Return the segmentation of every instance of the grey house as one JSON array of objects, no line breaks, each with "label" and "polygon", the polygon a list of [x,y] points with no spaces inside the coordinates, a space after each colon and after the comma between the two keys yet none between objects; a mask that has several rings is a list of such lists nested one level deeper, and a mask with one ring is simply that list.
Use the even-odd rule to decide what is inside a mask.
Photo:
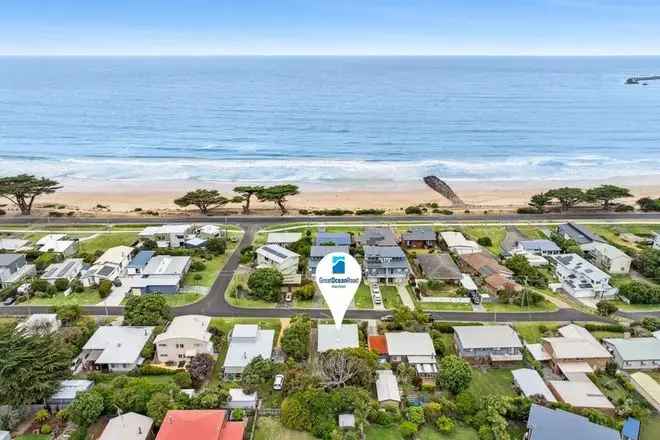
[{"label": "grey house", "polygon": [[561,248],[557,244],[550,240],[544,239],[536,239],[534,240],[523,240],[518,242],[518,249],[535,255],[546,256],[553,255],[557,255],[561,253]]},{"label": "grey house", "polygon": [[349,253],[349,246],[321,246],[317,245],[311,247],[310,252],[310,256],[308,262],[308,271],[310,275],[314,275],[317,267],[320,262],[326,255],[337,252]]},{"label": "grey house", "polygon": [[457,353],[463,358],[472,363],[491,363],[521,361],[523,344],[514,330],[510,327],[506,325],[494,325],[492,326],[458,326],[454,327],[454,340]]},{"label": "grey house", "polygon": [[403,234],[402,233],[401,241],[404,246],[410,248],[427,248],[434,247],[437,242],[437,236],[435,231],[430,227],[415,227]]},{"label": "grey house", "polygon": [[364,246],[364,259],[363,264],[364,276],[370,282],[379,282],[392,284],[405,282],[410,272],[408,262],[404,252],[397,246]]},{"label": "grey house", "polygon": [[16,282],[20,281],[20,279],[26,276],[34,274],[36,271],[34,265],[27,265],[25,255],[21,254],[0,254],[0,286],[5,287]]},{"label": "grey house", "polygon": [[350,246],[352,242],[351,234],[344,232],[318,232],[315,241],[315,245],[318,246],[326,245],[327,246]]},{"label": "grey house", "polygon": [[582,440],[621,440],[619,432],[610,428],[590,422],[586,417],[575,414],[559,409],[555,410],[541,406],[536,404],[532,404],[527,424],[527,440],[542,440],[573,439],[578,438]]},{"label": "grey house", "polygon": [[417,256],[415,260],[416,263],[419,267],[423,277],[429,280],[458,283],[461,279],[462,275],[458,267],[451,257],[448,253],[442,253],[438,254],[422,254]]},{"label": "grey house", "polygon": [[565,239],[572,239],[579,245],[595,242],[606,242],[600,236],[590,231],[587,227],[570,222],[558,226],[558,233]]},{"label": "grey house", "polygon": [[358,243],[363,246],[397,246],[398,244],[397,238],[394,233],[390,228],[378,227],[367,227],[358,239]]}]

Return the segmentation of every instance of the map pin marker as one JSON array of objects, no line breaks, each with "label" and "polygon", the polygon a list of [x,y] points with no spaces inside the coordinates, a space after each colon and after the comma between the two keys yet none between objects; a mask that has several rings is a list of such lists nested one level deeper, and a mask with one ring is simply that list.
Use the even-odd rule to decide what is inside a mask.
[{"label": "map pin marker", "polygon": [[316,282],[326,303],[330,309],[337,330],[341,329],[342,322],[346,312],[360,284],[362,276],[361,266],[350,254],[339,252],[327,254],[319,263],[316,270]]}]

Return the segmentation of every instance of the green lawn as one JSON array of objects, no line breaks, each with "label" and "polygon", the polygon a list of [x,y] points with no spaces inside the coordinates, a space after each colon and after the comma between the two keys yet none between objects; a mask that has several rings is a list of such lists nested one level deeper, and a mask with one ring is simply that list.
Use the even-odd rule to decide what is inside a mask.
[{"label": "green lawn", "polygon": [[495,368],[488,369],[483,372],[480,369],[472,368],[472,379],[468,391],[473,394],[475,398],[479,400],[487,395],[494,394],[514,397],[516,394],[513,387],[513,380],[511,370]]},{"label": "green lawn", "polygon": [[416,303],[421,309],[429,311],[473,311],[471,304],[465,303],[439,303],[417,302]]},{"label": "green lawn", "polygon": [[[427,425],[422,427],[415,437],[418,440],[478,440],[478,433],[469,427],[460,425],[451,433],[447,435],[440,433],[431,426]],[[391,426],[369,425],[365,431],[367,440],[402,440],[403,438],[400,433],[397,426]]]},{"label": "green lawn", "polygon": [[112,233],[100,234],[96,237],[89,240],[80,242],[80,252],[94,254],[97,250],[104,251],[112,247],[124,245],[129,246],[133,245],[137,239],[137,232],[120,232],[118,233]]},{"label": "green lawn", "polygon": [[540,325],[544,325],[547,329],[553,331],[559,328],[559,325],[555,323],[551,323],[517,323],[513,325],[513,326],[521,338],[527,343],[539,343],[543,335],[540,328]]},{"label": "green lawn", "polygon": [[365,283],[361,283],[354,297],[355,307],[359,309],[372,309],[373,305],[371,293],[370,288]]},{"label": "green lawn", "polygon": [[290,430],[282,426],[278,418],[270,417],[259,417],[255,433],[255,440],[269,440],[273,439],[282,440],[312,440],[316,437],[306,432]]},{"label": "green lawn", "polygon": [[630,243],[620,238],[619,234],[622,233],[645,234],[650,234],[659,229],[660,225],[644,224],[621,224],[617,225],[587,225],[588,228],[614,245],[623,249],[627,248],[635,250],[636,249],[640,249],[640,246],[634,243]]},{"label": "green lawn", "polygon": [[167,294],[163,295],[166,299],[168,305],[172,307],[176,307],[194,303],[200,300],[204,295],[198,293],[190,292],[183,292],[175,294]]},{"label": "green lawn", "polygon": [[27,434],[16,437],[15,440],[48,440],[52,439],[52,435],[31,434]]},{"label": "green lawn", "polygon": [[641,421],[640,440],[656,440],[660,438],[660,415],[654,414],[649,417],[642,419]]},{"label": "green lawn", "polygon": [[492,242],[492,246],[486,247],[492,252],[497,255],[500,255],[502,251],[501,244],[506,234],[505,228],[501,226],[466,226],[461,228],[464,233],[470,238],[476,241],[480,238],[485,237],[489,237]]},{"label": "green lawn", "polygon": [[488,303],[484,303],[484,307],[487,311],[492,312],[519,312],[523,313],[530,312],[536,312],[553,311],[558,308],[553,304],[545,300],[537,305],[526,307],[528,306],[523,307],[513,304],[505,304],[497,302]]},{"label": "green lawn", "polygon": [[387,309],[393,309],[402,305],[402,302],[397,290],[397,288],[393,286],[389,286],[381,285],[380,289],[384,304]]},{"label": "green lawn", "polygon": [[87,287],[84,292],[78,293],[72,293],[68,296],[64,296],[64,293],[59,293],[50,298],[42,298],[34,297],[21,304],[58,306],[67,305],[90,305],[99,303],[102,299],[99,295],[98,291]]}]

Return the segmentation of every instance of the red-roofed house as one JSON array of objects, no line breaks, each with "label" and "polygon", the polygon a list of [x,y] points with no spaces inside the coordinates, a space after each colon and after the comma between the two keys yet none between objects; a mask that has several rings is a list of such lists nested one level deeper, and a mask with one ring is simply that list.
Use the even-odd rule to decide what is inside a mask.
[{"label": "red-roofed house", "polygon": [[245,425],[244,422],[230,422],[227,418],[227,412],[223,410],[171,410],[166,413],[159,431],[156,440],[179,440],[183,439],[206,440],[242,440],[244,436]]},{"label": "red-roofed house", "polygon": [[388,353],[387,341],[385,335],[380,335],[376,336],[368,336],[368,346],[370,350],[374,350],[380,355],[387,355]]}]

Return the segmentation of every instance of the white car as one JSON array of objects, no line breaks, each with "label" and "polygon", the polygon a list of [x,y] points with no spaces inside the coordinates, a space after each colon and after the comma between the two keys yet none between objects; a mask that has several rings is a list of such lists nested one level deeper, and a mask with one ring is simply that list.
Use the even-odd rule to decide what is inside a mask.
[{"label": "white car", "polygon": [[275,377],[273,385],[273,390],[277,390],[278,391],[282,390],[284,381],[284,375],[281,374],[277,374]]},{"label": "white car", "polygon": [[376,291],[373,295],[373,299],[374,303],[380,305],[382,302],[382,297],[380,293],[376,293]]}]

